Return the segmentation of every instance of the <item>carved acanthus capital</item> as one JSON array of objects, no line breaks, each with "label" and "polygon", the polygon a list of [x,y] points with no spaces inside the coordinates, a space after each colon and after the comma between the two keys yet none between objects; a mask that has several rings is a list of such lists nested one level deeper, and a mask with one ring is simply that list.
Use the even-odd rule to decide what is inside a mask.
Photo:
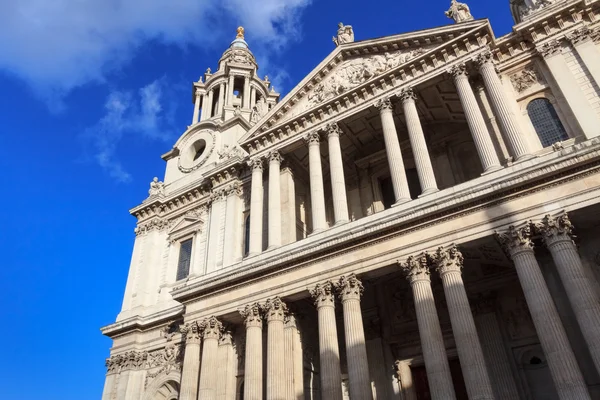
[{"label": "carved acanthus capital", "polygon": [[306,142],[309,146],[312,145],[319,145],[320,141],[320,133],[317,131],[312,131],[308,133],[304,136],[305,143]]},{"label": "carved acanthus capital", "polygon": [[283,160],[283,158],[279,152],[275,150],[273,151],[271,151],[268,155],[269,163],[276,163],[280,164]]},{"label": "carved acanthus capital", "polygon": [[387,111],[392,111],[393,107],[390,98],[386,98],[379,100],[375,105],[375,106],[380,112]]},{"label": "carved acanthus capital", "polygon": [[531,226],[528,222],[525,226],[518,228],[511,226],[505,232],[495,232],[496,239],[502,247],[503,249],[511,258],[515,255],[523,251],[532,251],[534,245],[532,239],[532,231]]},{"label": "carved acanthus capital", "polygon": [[133,350],[123,354],[120,360],[121,365],[120,365],[122,369],[126,370],[127,369],[139,369],[144,367],[148,356],[147,352],[142,352]]},{"label": "carved acanthus capital", "polygon": [[296,313],[292,312],[288,312],[284,320],[285,328],[293,329],[297,329],[299,328],[298,323],[298,318]]},{"label": "carved acanthus capital", "polygon": [[554,55],[560,54],[561,50],[562,50],[562,46],[560,42],[556,40],[552,40],[552,41],[546,43],[540,46],[536,49],[538,52],[542,57],[546,58],[550,57]]},{"label": "carved acanthus capital", "polygon": [[218,189],[213,189],[210,194],[209,199],[210,203],[220,201],[225,199],[227,195],[227,192],[225,188],[220,188]]},{"label": "carved acanthus capital", "polygon": [[314,289],[310,290],[310,293],[314,301],[317,308],[321,307],[326,306],[334,307],[335,302],[334,293],[334,286],[331,281],[327,281],[316,285]]},{"label": "carved acanthus capital", "polygon": [[407,278],[412,283],[423,280],[430,281],[430,271],[427,258],[425,253],[417,256],[409,256],[405,263],[400,264],[401,270],[406,274]]},{"label": "carved acanthus capital", "polygon": [[185,338],[186,345],[189,344],[199,344],[202,336],[202,326],[196,321],[194,321],[179,327],[183,338]]},{"label": "carved acanthus capital", "polygon": [[414,92],[413,88],[405,88],[400,92],[398,96],[403,103],[408,101],[412,101],[413,102],[417,100],[417,96]]},{"label": "carved acanthus capital", "polygon": [[360,300],[361,297],[364,291],[364,288],[360,280],[353,274],[348,275],[340,277],[339,281],[335,285],[336,291],[342,302],[349,300]]},{"label": "carved acanthus capital", "polygon": [[233,335],[231,331],[229,330],[224,330],[221,334],[221,336],[219,340],[219,346],[223,346],[228,345],[233,346],[234,342],[233,341]]},{"label": "carved acanthus capital", "polygon": [[573,232],[573,226],[566,212],[558,216],[554,216],[546,215],[540,223],[534,225],[536,231],[541,233],[546,245],[550,245],[560,241],[572,241],[574,237]]},{"label": "carved acanthus capital", "polygon": [[276,321],[284,321],[286,314],[287,316],[288,310],[287,305],[278,297],[274,297],[276,298],[269,299],[265,302],[264,307],[265,313],[267,318],[267,322]]},{"label": "carved acanthus capital", "polygon": [[204,339],[214,339],[218,340],[223,330],[223,325],[216,317],[212,316],[202,322],[201,325],[203,329],[203,335]]},{"label": "carved acanthus capital", "polygon": [[122,356],[120,355],[116,355],[114,356],[110,356],[112,357],[106,359],[105,364],[105,365],[107,369],[107,374],[118,373],[120,369],[122,362]]},{"label": "carved acanthus capital", "polygon": [[248,305],[243,309],[239,311],[242,317],[247,328],[252,327],[258,327],[262,328],[263,320],[263,315],[261,307],[258,303],[255,303]]},{"label": "carved acanthus capital", "polygon": [[443,247],[439,247],[435,252],[427,255],[433,266],[441,276],[451,272],[460,272],[463,266],[464,257],[455,244],[452,244],[449,248],[445,249]]},{"label": "carved acanthus capital", "polygon": [[481,68],[485,66],[490,66],[495,68],[495,65],[493,57],[493,53],[488,49],[487,49],[481,53],[476,57],[475,62],[478,67]]},{"label": "carved acanthus capital", "polygon": [[585,42],[589,40],[593,40],[593,31],[591,30],[586,26],[583,27],[576,30],[575,30],[568,35],[567,34],[567,39],[574,45]]},{"label": "carved acanthus capital", "polygon": [[448,70],[448,73],[455,79],[459,78],[460,77],[468,77],[468,73],[466,65],[467,64],[461,63],[454,66]]},{"label": "carved acanthus capital", "polygon": [[248,161],[248,165],[253,171],[258,170],[259,170],[262,172],[264,169],[264,164],[262,158],[258,157],[254,158],[253,158]]},{"label": "carved acanthus capital", "polygon": [[336,122],[334,122],[326,125],[325,131],[327,132],[327,136],[330,137],[334,136],[335,137],[339,137],[344,133]]}]

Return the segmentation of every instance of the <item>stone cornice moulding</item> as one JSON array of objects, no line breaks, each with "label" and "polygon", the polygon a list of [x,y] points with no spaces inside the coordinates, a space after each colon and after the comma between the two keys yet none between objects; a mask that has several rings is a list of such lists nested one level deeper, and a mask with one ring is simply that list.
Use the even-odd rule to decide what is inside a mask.
[{"label": "stone cornice moulding", "polygon": [[[295,265],[292,269],[322,259],[321,255],[338,256],[339,252],[332,252],[333,247],[339,247],[345,244],[365,241],[365,237],[384,233],[399,225],[413,224],[416,219],[444,218],[450,210],[461,210],[488,206],[490,202],[509,200],[515,196],[519,197],[563,182],[555,179],[558,172],[563,170],[567,181],[572,174],[574,165],[582,171],[589,170],[589,164],[600,165],[600,140],[593,139],[565,149],[558,153],[550,153],[526,163],[519,163],[484,177],[473,180],[460,193],[440,191],[440,196],[427,200],[426,198],[412,201],[413,207],[406,209],[393,209],[378,213],[339,227],[329,229],[326,235],[318,235],[282,247],[268,254],[264,253],[260,260],[249,258],[224,270],[191,280],[185,285],[173,289],[172,294],[177,301],[183,301],[220,289],[223,284],[234,282],[236,286],[252,277],[261,276],[270,276],[269,272],[279,273],[281,266]],[[547,185],[540,185],[540,180],[546,180]],[[598,168],[594,166],[593,171],[597,173]],[[444,210],[444,200],[448,201]]]},{"label": "stone cornice moulding", "polygon": [[151,329],[167,322],[180,318],[184,313],[184,306],[181,304],[178,305],[165,310],[147,315],[136,315],[114,323],[105,326],[100,329],[102,334],[111,338],[114,339],[136,329]]},{"label": "stone cornice moulding", "polygon": [[[439,46],[401,65],[371,79],[355,88],[316,107],[308,109],[302,114],[284,122],[292,124],[302,118],[306,119],[312,114],[319,114],[319,110],[327,109],[327,103],[331,107],[345,97],[360,93],[365,88],[370,88],[374,84],[381,84],[381,80],[390,80],[390,76],[402,76],[402,70],[417,64],[446,48],[446,53],[453,51],[452,47],[468,36],[472,35],[475,42],[488,39],[493,40],[491,28],[488,20],[477,20],[457,25],[445,26],[426,30],[413,32],[376,39],[355,42],[350,45],[337,47],[281,101],[263,118],[263,123],[254,127],[239,141],[243,146],[256,140],[256,135],[261,137],[274,128],[280,128],[276,123],[275,116],[281,113],[284,108],[289,107],[289,102],[297,103],[299,99],[307,95],[313,87],[337,65],[352,56],[359,55],[384,54],[394,42],[398,44],[412,42],[422,39],[421,46],[436,43],[432,38],[441,38],[441,35],[449,34],[449,40],[440,42]],[[444,55],[438,54],[436,59],[444,59]],[[453,34],[459,32],[458,36]]]}]

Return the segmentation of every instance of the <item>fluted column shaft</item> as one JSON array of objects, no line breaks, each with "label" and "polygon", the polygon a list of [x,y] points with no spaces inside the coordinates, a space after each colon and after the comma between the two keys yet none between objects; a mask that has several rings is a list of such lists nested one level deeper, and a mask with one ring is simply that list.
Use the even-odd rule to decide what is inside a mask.
[{"label": "fluted column shaft", "polygon": [[372,399],[371,381],[370,380],[366,347],[360,300],[363,290],[362,283],[352,274],[347,277],[341,277],[336,286],[343,308],[345,338],[349,380],[350,398],[355,399]]},{"label": "fluted column shaft", "polygon": [[595,365],[597,371],[600,372],[600,304],[589,279],[586,277],[583,265],[571,236],[572,232],[572,226],[566,214],[556,218],[548,216],[544,219],[541,227],[543,232],[544,241],[552,256],[568,298]]},{"label": "fluted column shaft", "polygon": [[342,400],[342,384],[337,329],[335,311],[335,301],[333,291],[333,285],[330,281],[318,285],[310,292],[317,306],[320,361],[321,399]]},{"label": "fluted column shaft", "polygon": [[220,118],[222,115],[225,103],[225,98],[226,98],[225,94],[226,90],[226,86],[224,82],[220,84],[219,89],[219,94],[218,107],[217,111]]},{"label": "fluted column shaft", "polygon": [[409,279],[412,288],[417,319],[422,349],[432,400],[455,400],[456,398],[445,347],[430,281],[430,274],[425,256],[424,255],[417,257],[410,257],[402,267]]},{"label": "fluted column shaft", "polygon": [[202,95],[200,90],[198,88],[195,93],[195,99],[193,117],[192,124],[196,124],[199,120],[200,110],[200,104]]},{"label": "fluted column shaft", "polygon": [[261,159],[251,159],[252,175],[251,184],[250,227],[249,250],[249,255],[255,255],[262,252],[263,224],[263,199],[264,195],[263,188],[263,164]]},{"label": "fluted column shaft", "polygon": [[293,313],[289,313],[286,317],[284,330],[285,340],[285,357],[286,393],[285,400],[296,400],[304,398],[303,359],[302,345],[300,337],[299,327],[296,317]]},{"label": "fluted column shaft", "polygon": [[412,89],[407,89],[402,91],[400,97],[402,101],[408,132],[417,171],[423,196],[432,193],[439,191],[437,185],[424,134],[416,106],[416,96]]},{"label": "fluted column shaft", "polygon": [[245,109],[249,109],[251,108],[250,103],[250,78],[251,77],[248,76],[244,77],[244,83],[243,104],[243,108]]},{"label": "fluted column shaft", "polygon": [[560,400],[581,400],[590,399],[587,388],[554,303],[534,254],[533,245],[529,226],[520,229],[510,228],[508,233],[498,236],[514,263],[525,298],[554,382]]},{"label": "fluted column shaft", "polygon": [[465,65],[461,64],[451,70],[460,100],[468,125],[482,165],[484,174],[500,169],[501,167],[498,157],[491,139],[491,137],[469,81]]},{"label": "fluted column shaft", "polygon": [[377,107],[379,108],[387,157],[389,163],[390,173],[395,195],[396,204],[400,204],[411,200],[409,189],[400,146],[393,117],[392,105],[389,99],[378,102]]},{"label": "fluted column shaft", "polygon": [[485,52],[478,57],[477,62],[479,66],[479,71],[482,77],[493,107],[497,117],[513,152],[514,159],[519,160],[530,156],[529,151],[524,135],[520,130],[517,117],[513,109],[509,104],[509,100],[498,76],[493,61],[491,52]]},{"label": "fluted column shaft", "polygon": [[229,78],[228,82],[227,95],[227,103],[228,107],[233,105],[234,91],[234,75],[230,75]]},{"label": "fluted column shaft", "polygon": [[220,338],[218,350],[219,360],[217,370],[217,400],[236,400],[236,388],[237,360],[233,346],[233,339],[230,332],[224,332]]},{"label": "fluted column shaft", "polygon": [[338,125],[334,123],[327,126],[327,133],[329,150],[330,175],[331,179],[333,204],[334,212],[335,224],[345,223],[349,221],[348,207],[344,172],[340,142],[340,136],[342,132]]},{"label": "fluted column shaft", "polygon": [[327,229],[325,205],[324,190],[320,148],[320,138],[318,132],[313,132],[308,134],[305,139],[308,143],[309,157],[310,190],[311,196],[311,208],[313,233]]},{"label": "fluted column shaft", "polygon": [[207,93],[204,93],[202,97],[202,107],[200,119],[202,121],[207,119],[208,118],[209,104],[209,97]]},{"label": "fluted column shaft", "polygon": [[217,376],[218,367],[220,363],[218,359],[218,346],[221,333],[223,328],[221,323],[214,317],[212,317],[203,322],[204,331],[203,338],[203,346],[199,390],[199,398],[203,400],[216,400],[217,392]]},{"label": "fluted column shaft", "polygon": [[470,400],[494,400],[493,389],[487,371],[484,357],[461,274],[463,259],[462,255],[455,246],[447,250],[440,248],[431,256],[433,263],[441,277],[451,322],[452,330],[467,391]]},{"label": "fluted column shaft", "polygon": [[199,377],[200,369],[200,356],[201,352],[200,345],[202,332],[199,325],[195,322],[184,325],[181,329],[186,341],[180,389],[179,400],[197,400],[198,394]]},{"label": "fluted column shaft", "polygon": [[267,348],[267,379],[266,400],[285,400],[286,390],[285,357],[293,355],[285,353],[284,319],[287,312],[287,306],[277,297],[273,299],[268,299],[265,305],[265,311],[268,325]]},{"label": "fluted column shaft", "polygon": [[269,158],[269,174],[268,197],[268,248],[274,248],[281,245],[281,187],[280,168],[282,159],[280,154],[276,151],[270,153]]},{"label": "fluted column shaft", "polygon": [[263,319],[260,305],[256,303],[245,307],[240,313],[244,319],[246,328],[245,364],[244,369],[244,400],[263,400],[263,368],[262,331]]}]

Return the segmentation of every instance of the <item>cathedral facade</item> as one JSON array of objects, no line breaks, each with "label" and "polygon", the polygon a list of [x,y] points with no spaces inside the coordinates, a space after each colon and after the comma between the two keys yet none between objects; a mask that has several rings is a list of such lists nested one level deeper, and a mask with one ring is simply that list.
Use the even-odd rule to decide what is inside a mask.
[{"label": "cathedral facade", "polygon": [[339,23],[333,51],[282,100],[267,77],[259,78],[257,64],[241,28],[213,72],[209,69],[192,87],[193,122],[163,157],[167,164],[164,179],[151,182],[148,198],[130,211],[137,220],[135,243],[121,311],[114,322],[101,330],[113,340],[102,400],[535,400],[600,399],[600,0],[510,0],[515,25],[509,34],[496,38],[487,19],[474,20],[468,5],[453,0],[446,15],[455,23],[445,26],[356,42],[353,27]]}]

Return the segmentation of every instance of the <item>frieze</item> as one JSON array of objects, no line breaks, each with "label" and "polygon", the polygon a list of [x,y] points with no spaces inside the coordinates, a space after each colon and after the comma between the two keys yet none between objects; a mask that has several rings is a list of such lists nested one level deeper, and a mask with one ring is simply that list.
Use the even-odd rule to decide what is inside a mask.
[{"label": "frieze", "polygon": [[522,93],[531,87],[537,84],[544,83],[544,82],[536,68],[532,66],[530,66],[510,76],[510,80],[514,88],[518,93]]},{"label": "frieze", "polygon": [[105,365],[106,365],[108,373],[117,373],[123,370],[133,370],[145,368],[147,364],[148,353],[144,351],[137,351],[133,350],[124,353],[112,356],[106,359]]}]

